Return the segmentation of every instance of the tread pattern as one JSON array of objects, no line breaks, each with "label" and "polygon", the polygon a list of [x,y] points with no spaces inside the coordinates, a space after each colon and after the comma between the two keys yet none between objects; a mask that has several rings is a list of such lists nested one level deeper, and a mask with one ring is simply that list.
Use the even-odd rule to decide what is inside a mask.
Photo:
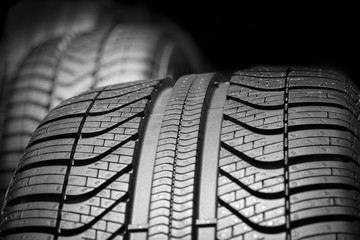
[{"label": "tread pattern", "polygon": [[49,41],[31,51],[22,64],[17,76],[13,82],[13,86],[6,113],[0,151],[1,159],[1,181],[5,185],[0,187],[1,198],[13,173],[33,132],[41,121],[51,109],[55,108],[61,101],[77,95],[86,90],[118,83],[136,81],[144,79],[155,79],[166,76],[171,67],[172,48],[167,47],[175,44],[154,27],[131,25],[120,25],[112,27],[104,27],[95,31],[74,36],[70,35],[63,38]]},{"label": "tread pattern", "polygon": [[152,193],[150,206],[148,239],[163,239],[168,237],[172,239],[191,239],[194,212],[193,211],[195,182],[195,174],[198,151],[198,143],[200,123],[202,116],[202,111],[206,93],[211,77],[204,74],[199,76],[193,75],[186,76],[179,79],[174,87],[173,92],[165,111],[159,137],[152,186]]},{"label": "tread pattern", "polygon": [[[306,239],[310,238],[329,239],[340,237],[342,232],[354,237],[359,235],[360,220],[359,215],[359,148],[358,121],[359,111],[357,95],[350,83],[335,73],[304,69],[254,69],[235,73],[230,82],[227,102],[225,106],[220,151],[218,188],[219,197],[217,233],[218,239]],[[342,226],[347,226],[345,230],[339,230]]]},{"label": "tread pattern", "polygon": [[[39,231],[45,234],[54,234],[56,239],[71,239],[75,238],[98,239],[106,239],[125,232],[125,216],[129,195],[134,150],[138,139],[138,129],[145,114],[144,110],[154,91],[158,91],[160,81],[153,81],[136,84],[131,86],[116,85],[93,91],[88,92],[67,101],[52,111],[36,131],[26,150],[12,183],[6,199],[8,207],[4,212],[1,230],[3,234],[10,234],[11,238],[24,237]],[[73,109],[72,114],[68,109]]]},{"label": "tread pattern", "polygon": [[11,239],[154,239],[282,239],[286,240],[315,239],[358,239],[360,235],[360,164],[359,117],[360,109],[358,92],[349,81],[335,72],[300,68],[262,68],[235,72],[229,81],[219,74],[206,74],[183,76],[175,84],[169,79],[115,85],[90,91],[64,101],[50,112],[33,135],[12,181],[0,225],[0,236]]}]

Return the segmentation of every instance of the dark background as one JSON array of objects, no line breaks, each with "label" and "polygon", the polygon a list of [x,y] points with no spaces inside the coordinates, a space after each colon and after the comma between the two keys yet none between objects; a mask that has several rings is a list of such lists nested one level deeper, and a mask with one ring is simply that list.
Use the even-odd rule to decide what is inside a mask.
[{"label": "dark background", "polygon": [[[318,67],[333,69],[348,75],[359,87],[360,83],[360,76],[358,68],[359,44],[359,10],[354,0],[353,5],[347,3],[330,1],[316,4],[306,1],[277,4],[272,4],[255,1],[248,2],[240,1],[210,1],[202,3],[194,0],[176,1],[167,1],[115,0],[114,3],[118,5],[145,5],[150,12],[170,18],[193,36],[206,58],[211,64],[211,71],[230,71],[258,65],[288,65]],[[1,18],[2,28],[8,8],[17,1],[6,0],[1,3]]]}]

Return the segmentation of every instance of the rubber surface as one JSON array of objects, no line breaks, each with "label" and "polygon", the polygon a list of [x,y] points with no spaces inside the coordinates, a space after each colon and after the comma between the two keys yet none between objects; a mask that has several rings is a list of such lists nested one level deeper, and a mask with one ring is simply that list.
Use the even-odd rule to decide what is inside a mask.
[{"label": "rubber surface", "polygon": [[179,51],[175,40],[168,38],[165,34],[155,27],[144,25],[119,24],[113,27],[104,27],[92,32],[76,35],[70,34],[59,39],[50,40],[34,49],[30,53],[23,62],[16,77],[12,82],[11,90],[6,108],[4,124],[1,129],[2,133],[0,152],[1,162],[0,177],[2,196],[13,173],[33,132],[47,113],[63,100],[77,95],[85,90],[117,83],[135,81],[170,76],[177,76],[191,71],[191,66],[184,64],[186,57]]},{"label": "rubber surface", "polygon": [[175,82],[167,79],[115,85],[90,91],[65,101],[49,113],[32,137],[9,188],[0,226],[2,236],[6,239],[236,239],[354,239],[360,238],[359,173],[359,93],[348,80],[336,72],[301,68],[262,68],[235,72],[229,80],[219,74],[204,74],[183,76]]}]

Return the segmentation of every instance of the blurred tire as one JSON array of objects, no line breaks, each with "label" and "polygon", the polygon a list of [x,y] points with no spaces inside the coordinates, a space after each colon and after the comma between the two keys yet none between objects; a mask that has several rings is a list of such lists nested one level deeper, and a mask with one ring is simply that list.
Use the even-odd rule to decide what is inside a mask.
[{"label": "blurred tire", "polygon": [[[32,49],[43,43],[70,33],[77,34],[90,31],[97,27],[98,23],[104,20],[102,7],[99,1],[94,1],[80,0],[76,1],[68,0],[63,1],[57,0],[48,1],[46,0],[24,0],[18,2],[11,7],[7,16],[1,41],[0,52],[0,142],[3,134],[5,117],[8,111],[7,107],[9,103],[10,93],[12,88],[13,80],[16,76],[19,70],[21,64]],[[0,164],[3,164],[1,150],[7,147],[0,147]],[[1,171],[7,167],[7,164],[0,169],[1,174],[9,175],[8,174]],[[3,189],[7,181],[1,183],[0,188]],[[1,204],[3,195],[0,189],[0,205]],[[22,141],[26,142],[26,138]],[[107,19],[112,18],[107,16]]]},{"label": "blurred tire", "polygon": [[60,102],[70,97],[77,95],[85,90],[117,83],[137,81],[143,79],[153,79],[171,76],[177,77],[183,74],[193,72],[194,68],[188,64],[189,60],[179,48],[176,40],[171,38],[161,30],[156,27],[145,25],[118,24],[114,26],[108,25],[88,33],[78,34],[71,33],[61,38],[50,40],[33,49],[25,58],[11,84],[5,112],[5,120],[3,125],[0,154],[1,158],[1,190],[3,195],[12,174],[15,169],[29,139],[41,120],[45,117],[49,110],[54,108]]},{"label": "blurred tire", "polygon": [[40,0],[25,0],[13,5],[8,14],[4,34],[2,41],[2,58],[6,65],[5,74],[8,80],[15,74],[21,61],[29,52],[33,48],[51,39],[62,36],[68,33],[79,33],[93,30],[97,25],[101,18],[102,8],[98,1],[88,1],[84,0],[76,1],[67,0],[63,1],[56,0],[52,1]]}]

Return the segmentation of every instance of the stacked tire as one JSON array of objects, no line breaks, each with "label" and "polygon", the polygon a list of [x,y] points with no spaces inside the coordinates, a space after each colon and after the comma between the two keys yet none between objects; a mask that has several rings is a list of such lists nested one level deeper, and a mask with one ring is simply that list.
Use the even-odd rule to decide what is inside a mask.
[{"label": "stacked tire", "polygon": [[[118,83],[161,78],[168,76],[178,77],[187,73],[200,71],[200,67],[190,62],[198,62],[196,54],[189,54],[184,49],[189,48],[194,44],[190,41],[180,42],[171,34],[163,30],[155,24],[129,23],[120,23],[111,21],[111,17],[107,17],[106,21],[102,20],[99,24],[85,22],[87,18],[74,14],[74,19],[82,19],[81,24],[65,18],[66,14],[58,14],[60,20],[52,24],[53,28],[45,21],[39,21],[44,27],[36,26],[34,32],[26,31],[20,32],[24,35],[32,33],[33,44],[38,43],[34,48],[23,42],[23,38],[19,38],[19,45],[23,51],[14,48],[14,43],[10,41],[9,52],[14,51],[13,59],[21,58],[14,53],[21,55],[28,47],[28,53],[19,64],[14,60],[9,60],[10,66],[4,70],[8,76],[4,80],[6,87],[1,104],[2,112],[0,127],[0,204],[2,205],[4,194],[16,167],[32,134],[46,114],[58,104],[64,100],[77,95],[86,90]],[[99,14],[89,13],[85,4],[82,12],[80,8],[75,8],[92,20],[95,21]],[[70,3],[66,4],[57,3],[63,8],[69,10]],[[19,65],[18,70],[13,73],[15,65]],[[71,16],[71,12],[61,11]],[[83,2],[78,2],[78,6],[82,6]],[[47,32],[50,28],[53,32]],[[12,39],[18,39],[11,35]],[[91,1],[91,6],[95,5]]]}]

